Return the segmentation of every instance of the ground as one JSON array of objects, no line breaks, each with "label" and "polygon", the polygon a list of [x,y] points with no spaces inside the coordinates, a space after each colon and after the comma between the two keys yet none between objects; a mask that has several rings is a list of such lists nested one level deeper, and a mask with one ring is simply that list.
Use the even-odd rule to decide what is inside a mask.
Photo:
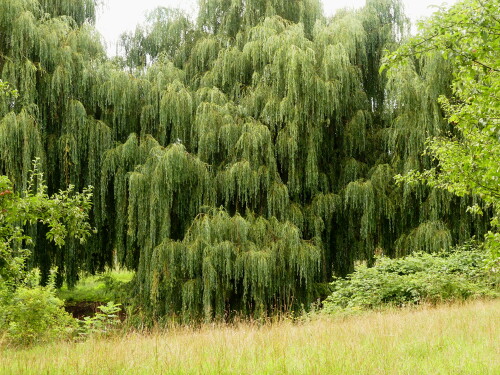
[{"label": "ground", "polygon": [[287,321],[267,324],[246,323],[235,326],[206,326],[197,329],[183,328],[160,330],[146,334],[137,332],[119,333],[107,338],[95,338],[79,343],[62,343],[25,349],[9,349],[0,351],[0,375],[59,374],[163,374],[267,374],[271,375],[284,374],[371,374],[407,374],[494,375],[500,373],[500,343],[498,339],[500,331],[500,299],[492,301],[478,301],[459,304],[364,313],[354,316],[331,318],[316,318],[300,322]]}]

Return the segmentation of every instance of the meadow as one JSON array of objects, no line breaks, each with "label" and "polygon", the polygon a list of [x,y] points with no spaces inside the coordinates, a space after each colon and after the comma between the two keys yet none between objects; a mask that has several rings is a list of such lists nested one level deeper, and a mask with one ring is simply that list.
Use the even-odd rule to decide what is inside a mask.
[{"label": "meadow", "polygon": [[294,374],[424,374],[483,375],[500,373],[500,342],[498,338],[500,330],[500,299],[489,301],[476,301],[459,304],[365,312],[350,316],[328,318],[316,317],[298,322],[286,321],[263,324],[244,323],[234,326],[206,325],[200,328],[179,328],[143,333],[137,332],[117,333],[110,337],[94,337],[82,343],[58,343],[21,349],[8,348],[0,352],[0,375],[103,374]]}]

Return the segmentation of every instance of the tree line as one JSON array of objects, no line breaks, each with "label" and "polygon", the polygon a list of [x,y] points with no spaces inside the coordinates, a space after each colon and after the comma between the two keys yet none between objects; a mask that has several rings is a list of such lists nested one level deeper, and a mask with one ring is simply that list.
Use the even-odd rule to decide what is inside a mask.
[{"label": "tree line", "polygon": [[[449,158],[437,140],[426,153],[427,138],[440,136],[460,140],[469,133],[454,126],[465,117],[473,121],[468,107],[456,107],[478,87],[459,86],[456,77],[465,72],[474,80],[481,63],[486,66],[485,76],[498,80],[498,61],[491,57],[499,37],[471,33],[469,45],[483,37],[493,49],[477,49],[467,61],[444,53],[435,40],[449,48],[449,41],[439,35],[453,32],[454,19],[449,20],[449,28],[435,21],[427,36],[404,45],[410,27],[400,0],[368,0],[361,10],[341,10],[331,18],[324,17],[319,0],[201,0],[196,20],[179,10],[159,8],[149,14],[143,25],[121,37],[122,56],[109,59],[94,25],[96,6],[93,0],[3,0],[0,5],[0,77],[19,93],[0,101],[0,174],[8,175],[19,192],[28,188],[32,161],[38,157],[47,182],[49,195],[74,185],[78,190],[94,186],[90,224],[98,230],[83,244],[70,237],[61,249],[47,239],[48,228],[40,222],[25,229],[34,240],[28,266],[39,267],[46,283],[52,266],[58,266],[58,283],[76,284],[79,271],[97,272],[115,263],[136,271],[133,288],[136,303],[150,316],[179,315],[186,318],[218,318],[235,311],[255,316],[300,306],[322,295],[321,284],[352,272],[357,261],[373,264],[377,255],[402,256],[417,250],[433,252],[485,235],[492,229],[491,218],[497,207],[480,192],[432,178],[432,172],[446,170]],[[394,175],[415,176],[416,171],[427,173],[424,177],[433,183],[396,184]],[[459,5],[484,16],[492,5],[470,0]],[[498,30],[494,15],[485,21]],[[489,129],[497,133],[495,119]],[[490,90],[492,82],[480,81]],[[499,171],[491,170],[492,182]],[[498,112],[498,95],[493,107]]]}]

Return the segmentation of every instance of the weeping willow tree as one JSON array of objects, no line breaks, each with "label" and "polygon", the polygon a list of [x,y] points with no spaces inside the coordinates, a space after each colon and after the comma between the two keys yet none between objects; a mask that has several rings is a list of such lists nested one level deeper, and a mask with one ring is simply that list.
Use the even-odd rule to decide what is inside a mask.
[{"label": "weeping willow tree", "polygon": [[301,239],[301,231],[290,222],[282,223],[275,218],[267,219],[256,216],[249,211],[244,218],[238,214],[232,217],[224,210],[212,210],[207,213],[201,213],[197,216],[181,241],[166,239],[155,248],[150,259],[150,272],[153,276],[143,286],[150,297],[149,305],[157,316],[178,314],[188,321],[202,317],[207,320],[233,313],[251,314],[259,316],[296,306],[301,302],[309,300],[313,290],[313,283],[319,271],[321,258],[321,248],[312,243]]},{"label": "weeping willow tree", "polygon": [[[140,35],[149,43],[130,38],[145,48],[154,38],[157,46],[165,45],[164,54],[145,52],[152,64],[145,74],[137,70],[138,77],[156,80],[160,76],[164,86],[154,93],[154,104],[146,109],[159,142],[164,147],[171,143],[182,143],[186,151],[206,165],[210,182],[204,194],[208,199],[192,210],[190,221],[203,204],[224,208],[228,219],[245,218],[248,211],[257,217],[296,227],[304,240],[311,241],[321,249],[319,274],[313,276],[314,282],[326,281],[334,274],[343,275],[351,271],[356,261],[372,262],[376,254],[403,255],[415,250],[437,251],[487,231],[488,223],[465,212],[470,201],[422,186],[395,186],[393,176],[411,169],[426,169],[434,162],[423,153],[427,136],[442,134],[450,129],[437,100],[440,95],[449,95],[453,74],[450,64],[440,56],[413,56],[411,63],[389,75],[379,73],[384,50],[397,48],[408,32],[409,25],[399,1],[371,0],[360,11],[342,11],[330,19],[322,17],[319,1],[200,1],[199,17],[193,25],[183,22],[183,15],[172,12],[162,21],[150,17]],[[211,295],[203,274],[187,273],[181,253],[204,253],[186,231],[188,227],[180,220],[180,232],[150,236],[141,251],[148,250],[145,266],[152,256],[157,264],[138,268],[139,297],[158,314],[221,316],[224,310],[245,305],[245,300],[226,294]],[[150,72],[166,69],[168,65],[174,76],[163,82],[163,75],[150,76]],[[168,40],[182,40],[177,50],[168,47]],[[136,189],[140,188],[129,183],[130,195]],[[202,270],[203,258],[197,258],[198,266]]]},{"label": "weeping willow tree", "polygon": [[186,319],[220,319],[235,311],[256,316],[310,303],[316,285],[352,271],[356,261],[372,262],[377,254],[400,256],[415,250],[436,251],[488,231],[488,217],[478,218],[466,212],[472,198],[459,198],[423,185],[397,186],[393,175],[431,168],[434,160],[423,154],[427,137],[451,131],[436,98],[450,95],[454,69],[440,54],[411,55],[406,64],[379,75],[384,50],[395,50],[408,33],[408,23],[399,0],[368,0],[364,8],[354,11],[342,10],[329,19],[323,16],[319,0],[201,0],[196,21],[181,11],[159,8],[149,14],[144,25],[120,39],[124,56],[108,61],[93,25],[95,6],[91,0],[26,1],[6,0],[0,3],[0,78],[18,90],[20,97],[0,103],[0,172],[8,174],[16,184],[23,185],[33,157],[42,159],[50,191],[94,184],[95,199],[91,219],[98,232],[83,249],[73,242],[60,251],[47,244],[43,227],[31,229],[38,232],[32,263],[47,273],[51,265],[57,265],[70,284],[74,284],[79,268],[95,272],[114,262],[137,271],[134,284],[137,305],[151,316],[176,315]]},{"label": "weeping willow tree", "polygon": [[[112,113],[120,109],[116,104],[119,89],[111,84],[103,87],[103,78],[110,75],[100,37],[92,26],[95,16],[95,2],[91,0],[73,0],[43,1],[7,0],[0,3],[0,77],[18,90],[19,96],[7,104],[0,104],[0,137],[1,151],[0,172],[9,176],[17,187],[24,190],[28,171],[34,158],[40,158],[50,194],[73,185],[79,190],[88,185],[100,186],[102,160],[105,151],[113,146],[117,134],[124,133],[128,135],[130,131],[113,130],[114,123],[108,120],[120,117]],[[51,267],[55,265],[59,267],[61,278],[65,274],[70,285],[74,284],[79,268],[83,266],[92,270],[101,269],[111,260],[111,255],[101,251],[101,239],[95,237],[84,248],[76,241],[68,241],[64,248],[57,248],[46,240],[47,228],[40,224],[29,229],[30,236],[36,239],[30,264],[41,268],[43,277],[46,278]],[[91,216],[94,222],[97,206]],[[100,189],[96,189],[98,202]]]},{"label": "weeping willow tree", "polygon": [[203,30],[212,34],[233,38],[245,28],[256,26],[266,17],[278,16],[294,23],[302,23],[308,33],[311,33],[315,23],[322,13],[322,9],[320,1],[316,0],[200,0],[199,3],[198,27]]},{"label": "weeping willow tree", "polygon": [[133,32],[125,33],[120,36],[120,41],[119,45],[124,53],[126,66],[144,67],[149,60],[155,60],[161,55],[165,56],[176,63],[180,67],[188,56],[188,52],[196,35],[196,31],[192,22],[187,14],[179,10],[160,7],[148,13],[145,24],[137,29]]}]

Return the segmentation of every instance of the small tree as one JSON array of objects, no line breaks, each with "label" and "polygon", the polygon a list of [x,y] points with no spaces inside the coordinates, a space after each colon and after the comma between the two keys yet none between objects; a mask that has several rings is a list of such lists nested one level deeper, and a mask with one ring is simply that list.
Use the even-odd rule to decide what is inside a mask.
[{"label": "small tree", "polygon": [[0,176],[0,331],[6,332],[8,339],[16,343],[27,344],[44,341],[70,333],[76,328],[76,321],[62,309],[63,302],[55,296],[54,277],[47,287],[38,287],[37,271],[27,272],[26,261],[30,254],[28,247],[31,243],[31,238],[23,231],[27,224],[43,223],[48,227],[47,238],[59,246],[63,245],[67,237],[74,237],[84,242],[91,232],[91,228],[88,222],[88,213],[91,206],[92,188],[85,189],[82,193],[76,193],[71,185],[68,190],[48,196],[46,186],[43,180],[43,175],[39,170],[39,161],[37,158],[30,176],[27,191],[15,192],[12,184],[7,176]]},{"label": "small tree", "polygon": [[[426,152],[436,160],[436,166],[423,172],[413,171],[399,179],[409,182],[421,180],[431,186],[441,188],[460,196],[473,195],[480,197],[487,207],[493,210],[492,229],[486,237],[486,245],[491,251],[493,262],[497,263],[500,255],[500,223],[499,219],[500,207],[500,6],[500,0],[464,0],[447,10],[441,9],[430,18],[420,25],[420,33],[397,51],[387,57],[387,61],[394,65],[402,63],[415,56],[439,51],[452,63],[454,70],[453,94],[451,98],[441,97],[440,101],[453,127],[453,133],[429,139]],[[473,212],[482,214],[482,209],[477,205],[468,208]]]}]

